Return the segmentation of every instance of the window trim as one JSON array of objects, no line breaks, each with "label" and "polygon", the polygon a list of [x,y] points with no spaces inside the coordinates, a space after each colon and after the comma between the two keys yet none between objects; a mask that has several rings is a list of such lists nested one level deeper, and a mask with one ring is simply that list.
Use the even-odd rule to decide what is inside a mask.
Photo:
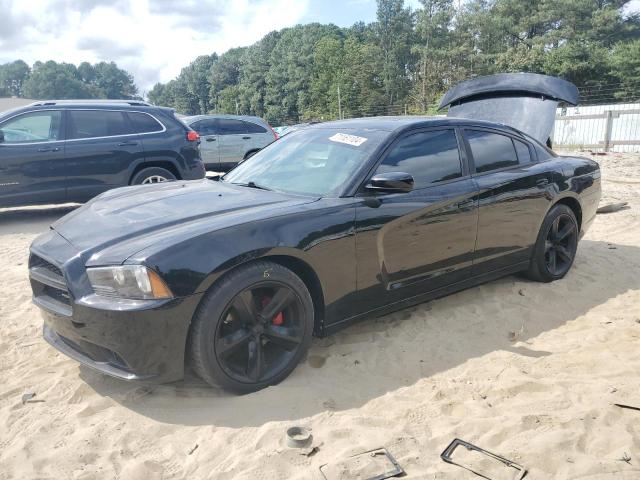
[{"label": "window trim", "polygon": [[59,130],[63,138],[56,140],[48,140],[40,142],[32,142],[10,143],[4,142],[0,144],[1,147],[15,147],[35,145],[40,145],[57,143],[66,141],[66,115],[64,109],[57,108],[53,108],[49,109],[44,109],[32,110],[18,113],[2,120],[1,125],[2,125],[14,118],[29,114],[49,111],[56,112],[56,111],[61,113],[61,120]]},{"label": "window trim", "polygon": [[[453,179],[445,180],[428,184],[421,187],[414,188],[411,192],[397,193],[392,195],[405,195],[410,194],[414,191],[421,191],[425,189],[448,184],[471,178],[467,155],[465,149],[465,145],[461,142],[462,136],[457,125],[448,125],[450,126],[423,127],[407,130],[401,134],[391,142],[387,146],[373,165],[364,177],[364,181],[362,181],[356,190],[355,195],[370,194],[364,187],[368,181],[372,178],[380,164],[385,160],[396,145],[402,140],[413,134],[433,132],[433,131],[450,130],[454,132],[458,146],[459,156],[462,176]],[[387,196],[392,194],[383,194]]]},{"label": "window trim", "polygon": [[165,133],[166,129],[165,125],[152,115],[146,112],[132,111],[126,110],[125,115],[130,125],[134,130],[135,128],[134,122],[131,117],[130,114],[134,113],[147,115],[157,122],[162,128],[162,130],[158,130],[150,132],[143,132],[137,133],[137,135],[146,134],[152,134]]},{"label": "window trim", "polygon": [[74,108],[70,109],[64,109],[68,116],[73,111],[95,111],[99,112],[103,111],[118,112],[125,113],[124,117],[129,127],[133,130],[130,119],[126,114],[128,112],[142,113],[150,116],[163,126],[163,130],[155,132],[139,133],[124,134],[107,136],[91,137],[76,139],[66,139],[66,127],[65,130],[65,142],[74,142],[91,140],[106,139],[138,136],[145,135],[155,135],[163,133],[167,131],[166,126],[157,118],[153,115],[146,112],[135,110],[111,109],[80,108],[79,108]]},{"label": "window trim", "polygon": [[[524,164],[520,164],[515,146],[512,141],[515,139],[525,143],[528,147],[531,155],[531,146],[528,141],[527,141],[522,138],[505,131],[482,126],[462,126],[460,128],[469,161],[469,168],[470,176],[473,178],[511,170],[520,169],[525,167],[534,165],[539,162],[537,160],[537,155],[531,157],[531,162]],[[518,164],[484,172],[476,172],[475,160],[465,131],[483,131],[494,134],[501,135],[510,139],[517,159],[518,159]]]}]

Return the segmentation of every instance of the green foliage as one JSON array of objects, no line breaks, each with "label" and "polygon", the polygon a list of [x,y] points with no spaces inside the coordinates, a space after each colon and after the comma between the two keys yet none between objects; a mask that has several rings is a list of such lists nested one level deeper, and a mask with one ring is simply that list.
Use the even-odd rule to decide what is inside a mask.
[{"label": "green foliage", "polygon": [[174,80],[165,85],[157,84],[148,95],[150,100],[188,114],[210,112],[238,113],[262,116],[273,124],[396,113],[433,114],[435,104],[443,93],[453,85],[472,76],[504,72],[526,71],[560,76],[578,84],[586,101],[637,100],[640,94],[640,18],[636,15],[623,15],[624,0],[422,0],[418,10],[412,11],[401,0],[377,0],[377,19],[371,24],[357,23],[349,28],[318,24],[300,25],[269,34],[254,45],[230,50],[221,56],[199,57]]},{"label": "green foliage", "polygon": [[116,64],[103,62],[94,65],[84,62],[77,67],[72,64],[49,61],[44,63],[38,62],[31,68],[24,62],[20,60],[0,66],[0,96],[13,96],[37,99],[76,99],[107,98],[111,99],[134,98],[137,92],[133,78],[128,72],[118,68]]}]

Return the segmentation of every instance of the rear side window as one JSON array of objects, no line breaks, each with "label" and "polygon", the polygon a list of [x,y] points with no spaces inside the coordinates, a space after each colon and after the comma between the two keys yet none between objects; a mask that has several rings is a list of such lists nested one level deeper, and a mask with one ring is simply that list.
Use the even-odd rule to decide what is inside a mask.
[{"label": "rear side window", "polygon": [[532,159],[531,158],[531,154],[528,145],[523,142],[514,139],[513,142],[515,146],[519,163],[524,164],[531,163]]},{"label": "rear side window", "polygon": [[227,119],[221,118],[217,119],[218,127],[220,135],[245,134],[248,132],[246,127],[247,123],[239,120],[231,119]]},{"label": "rear side window", "polygon": [[376,173],[395,172],[404,172],[413,176],[416,188],[424,187],[430,184],[462,177],[462,170],[457,140],[454,130],[438,130],[434,131],[415,133],[403,138],[395,145],[389,154],[378,168]]},{"label": "rear side window", "polygon": [[123,112],[102,110],[69,110],[69,118],[68,139],[78,139],[115,136],[134,133],[129,128]]},{"label": "rear side window", "polygon": [[161,124],[154,118],[152,116],[145,113],[135,112],[128,112],[129,118],[136,133],[147,133],[162,132],[164,129],[163,125]]},{"label": "rear side window", "polygon": [[257,124],[249,122],[242,122],[245,123],[246,133],[258,134],[261,133],[266,133],[267,131],[265,128]]},{"label": "rear side window", "polygon": [[485,131],[473,130],[465,130],[465,135],[469,143],[473,157],[475,168],[477,173],[482,173],[518,165],[518,160],[514,146],[510,137]]},{"label": "rear side window", "polygon": [[60,111],[42,111],[24,114],[10,119],[0,125],[0,129],[4,135],[4,142],[8,144],[27,143],[34,143],[52,141],[57,141],[60,137],[60,129],[62,114]]},{"label": "rear side window", "polygon": [[201,136],[212,135],[217,135],[217,125],[215,120],[200,120],[190,125],[190,127],[200,134]]}]

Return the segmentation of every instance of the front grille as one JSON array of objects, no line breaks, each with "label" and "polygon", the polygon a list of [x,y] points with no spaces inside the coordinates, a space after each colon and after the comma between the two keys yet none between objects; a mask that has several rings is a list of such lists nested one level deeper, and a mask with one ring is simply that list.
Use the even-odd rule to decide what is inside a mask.
[{"label": "front grille", "polygon": [[29,271],[33,293],[36,298],[47,304],[60,305],[67,307],[71,307],[71,299],[63,273],[59,267],[37,255],[31,254],[29,260]]},{"label": "front grille", "polygon": [[44,268],[50,271],[59,277],[63,277],[63,273],[58,267],[44,259],[36,255],[31,254],[29,260],[29,268],[40,267]]}]

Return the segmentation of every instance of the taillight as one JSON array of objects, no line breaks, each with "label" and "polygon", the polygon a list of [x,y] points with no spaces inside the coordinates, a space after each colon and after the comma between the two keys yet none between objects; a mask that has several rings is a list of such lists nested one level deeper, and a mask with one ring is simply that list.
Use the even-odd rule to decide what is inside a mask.
[{"label": "taillight", "polygon": [[200,140],[200,138],[199,134],[195,131],[188,131],[186,135],[187,140],[195,142]]},{"label": "taillight", "polygon": [[275,138],[276,141],[277,139],[278,141],[279,137],[276,131],[269,125],[269,127]]}]

